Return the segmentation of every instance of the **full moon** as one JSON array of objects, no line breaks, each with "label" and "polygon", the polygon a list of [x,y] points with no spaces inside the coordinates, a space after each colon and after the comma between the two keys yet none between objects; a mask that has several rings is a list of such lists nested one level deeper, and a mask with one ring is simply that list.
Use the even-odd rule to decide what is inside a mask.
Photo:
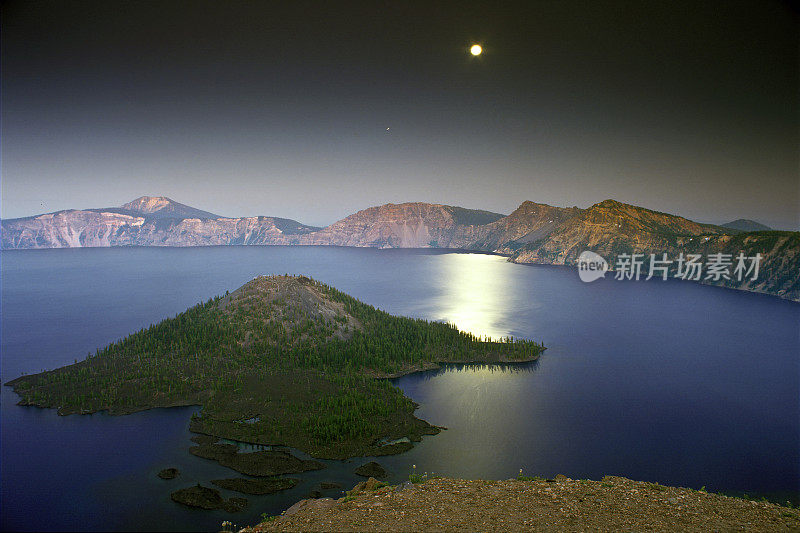
[{"label": "full moon", "polygon": [[470,51],[473,56],[477,56],[481,54],[482,52],[482,48],[479,44],[475,44],[471,46]]}]

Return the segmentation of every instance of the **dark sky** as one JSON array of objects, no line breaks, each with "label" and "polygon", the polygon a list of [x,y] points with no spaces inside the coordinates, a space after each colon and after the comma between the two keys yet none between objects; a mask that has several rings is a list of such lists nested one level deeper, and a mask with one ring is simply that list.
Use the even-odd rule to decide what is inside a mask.
[{"label": "dark sky", "polygon": [[[390,202],[427,201],[510,213],[523,200],[582,207],[610,198],[713,223],[748,217],[778,228],[799,229],[800,189],[798,174],[798,19],[784,3],[762,0],[755,2],[453,2],[113,2],[4,2],[2,12],[2,216],[8,218],[62,209],[118,205],[141,195],[161,195],[226,216],[274,215],[322,226],[364,207]],[[484,46],[484,54],[474,59],[467,51],[473,42]]]}]

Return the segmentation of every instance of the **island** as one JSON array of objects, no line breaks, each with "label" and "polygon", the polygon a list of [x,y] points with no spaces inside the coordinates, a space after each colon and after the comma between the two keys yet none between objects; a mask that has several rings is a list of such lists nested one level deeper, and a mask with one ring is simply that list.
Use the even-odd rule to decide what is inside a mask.
[{"label": "island", "polygon": [[545,348],[532,340],[481,338],[447,323],[389,315],[308,276],[259,276],[234,291],[199,304],[175,316],[130,335],[71,365],[33,375],[24,375],[8,383],[21,398],[18,404],[57,409],[60,415],[105,411],[116,416],[152,408],[197,405],[203,409],[192,417],[189,429],[200,436],[195,454],[229,463],[247,474],[255,463],[268,476],[316,468],[312,461],[301,461],[276,449],[240,455],[235,444],[213,444],[219,439],[260,445],[293,447],[316,458],[331,459],[392,454],[406,451],[424,435],[437,434],[441,429],[413,416],[417,406],[386,378],[436,368],[443,363],[519,363],[537,359]]},{"label": "island", "polygon": [[221,509],[231,513],[240,511],[248,505],[248,500],[245,498],[236,498],[224,499],[217,490],[198,485],[178,490],[170,494],[172,500],[178,503],[191,507],[209,510]]},{"label": "island", "polygon": [[243,478],[233,478],[212,480],[213,484],[225,489],[231,490],[247,494],[258,495],[270,494],[291,488],[298,484],[300,480],[295,478],[291,478],[271,477],[273,478],[259,479],[255,480]]}]

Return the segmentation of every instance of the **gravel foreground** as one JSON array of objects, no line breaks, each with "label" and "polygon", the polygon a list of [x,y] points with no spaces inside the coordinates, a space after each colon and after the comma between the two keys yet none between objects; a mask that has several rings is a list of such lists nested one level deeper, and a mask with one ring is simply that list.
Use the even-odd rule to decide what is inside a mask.
[{"label": "gravel foreground", "polygon": [[406,483],[396,486],[385,486],[373,479],[359,484],[346,498],[332,499],[302,500],[280,515],[243,531],[247,532],[286,531],[650,531],[800,531],[800,510],[769,503],[751,501],[688,489],[635,481],[620,477],[606,476],[602,481],[576,480],[558,475],[555,480],[522,481],[518,480],[495,481],[436,478],[417,484]]}]

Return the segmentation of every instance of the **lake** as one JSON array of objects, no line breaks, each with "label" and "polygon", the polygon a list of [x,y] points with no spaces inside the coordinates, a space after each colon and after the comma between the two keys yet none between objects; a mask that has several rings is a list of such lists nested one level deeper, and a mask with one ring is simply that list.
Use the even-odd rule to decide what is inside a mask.
[{"label": "lake", "polygon": [[[448,430],[426,438],[406,454],[378,459],[392,472],[390,483],[405,479],[413,470],[466,478],[506,479],[518,474],[598,479],[606,474],[715,491],[738,491],[797,499],[800,488],[800,305],[772,297],[677,281],[617,281],[609,279],[583,284],[573,268],[511,264],[499,256],[428,250],[383,250],[329,247],[214,247],[206,248],[135,248],[2,251],[2,381],[67,364],[117,339],[264,274],[307,274],[390,313],[448,321],[477,334],[522,337],[544,342],[548,349],[538,361],[518,366],[448,366],[440,371],[408,375],[394,382],[420,405],[417,416]],[[189,453],[188,420],[195,407],[153,410],[122,417],[101,415],[58,417],[54,411],[16,406],[17,395],[2,387],[2,528],[18,530],[216,530],[224,519],[244,526],[257,522],[262,513],[277,514],[324,481],[338,481],[348,489],[360,479],[351,472],[366,459],[327,461],[325,470],[298,475],[303,481],[294,488],[273,496],[249,496],[249,510],[237,514],[189,509],[169,501],[171,490],[239,474]],[[176,480],[162,481],[154,474],[173,465],[183,472]]]}]

